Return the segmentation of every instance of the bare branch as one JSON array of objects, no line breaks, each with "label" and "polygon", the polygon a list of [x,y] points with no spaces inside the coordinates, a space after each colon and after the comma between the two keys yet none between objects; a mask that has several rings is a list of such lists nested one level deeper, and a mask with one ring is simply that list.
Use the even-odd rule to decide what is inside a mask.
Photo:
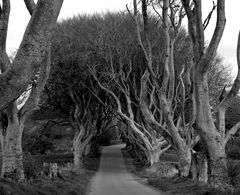
[{"label": "bare branch", "polygon": [[224,97],[226,90],[227,85],[226,84],[223,88],[219,97],[219,102],[221,103],[224,98]]},{"label": "bare branch", "polygon": [[35,0],[24,0],[26,6],[30,14],[31,15],[32,15],[34,10],[36,6],[35,2],[33,1]]},{"label": "bare branch", "polygon": [[162,83],[162,87],[161,92],[166,95],[167,87],[168,87],[169,77],[169,67],[170,49],[170,44],[169,27],[168,15],[169,7],[169,0],[167,0],[163,2],[163,11],[162,9],[163,20],[164,38],[165,38],[164,51],[164,77]]},{"label": "bare branch", "polygon": [[[196,22],[196,38],[197,44],[196,44],[198,51],[199,54],[203,54],[204,50],[204,33],[202,21],[202,2],[200,1],[194,1],[195,5],[194,9],[196,13],[195,15],[196,17],[195,16]],[[201,57],[200,55],[199,57]]]},{"label": "bare branch", "polygon": [[157,10],[155,6],[153,0],[152,3],[152,7],[156,14],[157,14],[161,21],[163,21],[163,19],[161,15]]},{"label": "bare branch", "polygon": [[2,1],[3,3],[0,15],[0,21],[1,19],[0,28],[0,46],[1,50],[5,51],[6,47],[6,43],[7,33],[8,25],[10,10],[10,0],[4,0]]},{"label": "bare branch", "polygon": [[153,115],[152,114],[149,110],[147,103],[146,105],[147,99],[147,82],[149,78],[149,74],[148,70],[146,70],[141,79],[141,84],[140,101],[140,107],[143,114],[146,120],[151,126],[151,127],[163,136],[164,136],[164,138],[168,140],[169,143],[171,143],[170,135],[169,134],[167,130],[159,123],[155,120]]},{"label": "bare branch", "polygon": [[134,4],[134,19],[136,27],[137,33],[137,35],[138,41],[144,53],[146,59],[148,60],[148,55],[145,47],[142,41],[142,40],[140,32],[140,28],[138,22],[138,15],[137,4],[136,0],[133,0]]},{"label": "bare branch", "polygon": [[218,128],[222,135],[222,137],[225,133],[225,113],[227,109],[230,105],[230,104],[236,96],[240,88],[240,31],[238,37],[237,50],[237,54],[238,69],[238,73],[233,85],[230,91],[229,92],[219,105],[218,110],[218,119],[217,117],[218,124]]},{"label": "bare branch", "polygon": [[10,0],[2,0],[3,4],[1,8],[0,17],[0,69],[1,73],[5,72],[10,66],[10,64],[11,64],[8,56],[6,52],[6,44],[7,34],[9,18],[10,10]]},{"label": "bare branch", "polygon": [[211,40],[209,45],[201,61],[198,66],[200,71],[201,71],[204,73],[207,71],[210,65],[210,63],[214,57],[216,53],[217,49],[223,34],[225,27],[226,22],[225,11],[225,0],[218,0],[217,3],[217,22],[215,28],[214,33]]},{"label": "bare branch", "polygon": [[227,143],[231,137],[232,136],[236,134],[240,129],[240,122],[237,123],[227,132],[225,138],[224,145],[225,147]]},{"label": "bare branch", "polygon": [[28,25],[18,51],[14,59],[10,68],[2,74],[0,76],[0,110],[4,109],[11,103],[17,99],[25,90],[34,77],[41,66],[45,56],[46,52],[52,29],[55,24],[63,2],[63,0],[53,0],[49,1],[43,0],[38,0],[38,2],[35,13],[31,18]]},{"label": "bare branch", "polygon": [[204,20],[203,27],[204,31],[206,29],[211,19],[213,13],[217,6],[213,0],[213,5],[212,9],[209,13],[206,19]]},{"label": "bare branch", "polygon": [[195,25],[196,23],[193,10],[191,8],[190,1],[188,0],[182,0],[182,3],[186,12],[186,14],[188,18],[188,27],[189,33],[192,39],[193,43],[197,42],[196,41],[196,30]]}]

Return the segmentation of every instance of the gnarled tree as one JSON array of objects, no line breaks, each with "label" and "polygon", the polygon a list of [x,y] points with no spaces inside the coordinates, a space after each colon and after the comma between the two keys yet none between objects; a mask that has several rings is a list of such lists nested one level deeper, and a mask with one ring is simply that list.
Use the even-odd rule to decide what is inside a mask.
[{"label": "gnarled tree", "polygon": [[[8,118],[7,123],[1,128],[1,141],[3,152],[3,161],[2,176],[20,180],[24,178],[22,163],[22,152],[21,139],[24,121],[27,116],[36,104],[38,100],[39,94],[44,85],[47,72],[49,52],[49,44],[51,33],[61,8],[63,0],[55,0],[51,1],[45,0],[39,0],[36,5],[30,0],[25,1],[27,7],[32,15],[25,32],[17,54],[11,63],[6,53],[6,41],[9,15],[10,13],[10,0],[4,0],[1,8],[0,29],[1,27],[0,44],[1,66],[0,85],[1,97],[0,110],[6,114],[4,116]],[[20,111],[17,108],[16,101],[34,79],[39,70],[40,74],[36,82],[37,86],[32,87],[31,95],[26,104]]]},{"label": "gnarled tree", "polygon": [[[164,136],[166,140],[170,139],[165,135],[169,134],[172,140],[172,144],[176,149],[178,154],[180,174],[185,177],[189,174],[191,162],[191,141],[188,142],[186,134],[188,134],[187,127],[183,115],[181,115],[182,111],[176,116],[173,102],[174,96],[178,98],[179,93],[174,91],[175,75],[173,56],[173,49],[176,35],[171,38],[170,23],[169,15],[168,14],[173,2],[168,0],[158,2],[163,13],[158,14],[162,20],[162,24],[164,41],[163,56],[163,65],[154,64],[152,52],[153,50],[150,31],[149,22],[148,5],[146,0],[141,0],[142,15],[144,28],[143,29],[143,39],[140,32],[140,27],[138,17],[138,12],[137,1],[133,0],[134,7],[134,16],[138,42],[141,47],[145,57],[146,63],[146,70],[142,77],[142,86],[140,103],[143,114],[147,121],[156,129],[163,129],[160,133]],[[154,87],[154,93],[160,103],[153,105],[159,110],[162,120],[158,121],[154,112],[149,109],[147,97],[148,91],[148,83],[151,83]],[[179,28],[181,25],[181,21],[183,16],[182,9],[180,9],[179,22],[179,26],[175,26],[175,22],[173,22],[173,33],[178,33]],[[185,98],[185,90],[182,86],[182,98]],[[175,9],[172,6],[171,10]],[[183,133],[181,135],[181,129]],[[164,134],[163,132],[168,132]],[[177,118],[177,121],[174,119]]]},{"label": "gnarled tree", "polygon": [[[196,1],[182,0],[188,19],[188,28],[190,36],[192,40],[192,47],[194,56],[193,61],[193,75],[194,97],[196,101],[196,120],[195,127],[198,134],[200,135],[206,149],[208,159],[210,182],[214,185],[222,188],[229,185],[223,185],[229,183],[228,173],[225,149],[225,144],[228,139],[230,132],[236,132],[235,128],[238,124],[230,131],[226,134],[225,129],[225,111],[233,97],[237,95],[239,88],[239,73],[229,93],[221,102],[218,107],[217,123],[215,125],[209,101],[208,73],[212,62],[223,34],[226,20],[225,15],[225,0],[217,0],[217,20],[214,32],[210,42],[207,48],[204,44],[204,27],[202,19],[202,1]],[[238,45],[237,56],[239,62],[239,42]]]}]

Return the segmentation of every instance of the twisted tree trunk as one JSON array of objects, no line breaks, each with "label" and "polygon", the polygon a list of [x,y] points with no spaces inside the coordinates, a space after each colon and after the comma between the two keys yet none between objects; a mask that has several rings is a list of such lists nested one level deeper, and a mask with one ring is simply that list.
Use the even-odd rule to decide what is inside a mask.
[{"label": "twisted tree trunk", "polygon": [[[87,129],[82,125],[79,125],[79,130],[77,131],[75,131],[74,139],[73,140],[73,148],[74,160],[74,164],[75,168],[81,168],[83,165],[83,158],[85,154],[85,151],[87,147],[94,135],[93,132],[92,132]],[[90,132],[87,132],[88,131]]]},{"label": "twisted tree trunk", "polygon": [[78,95],[75,91],[71,90],[70,89],[69,94],[71,98],[74,103],[75,109],[70,111],[70,121],[73,129],[75,133],[73,141],[73,145],[74,163],[75,168],[78,169],[82,167],[83,159],[85,152],[86,148],[90,142],[93,137],[95,132],[91,123],[89,113],[89,109],[91,98],[86,99],[84,95],[80,97]]},{"label": "twisted tree trunk", "polygon": [[6,52],[6,41],[9,15],[10,11],[10,1],[6,0],[2,2],[0,17],[0,27],[1,31],[0,40],[0,57],[1,55],[0,64],[1,71],[0,80],[0,92],[1,96],[0,111],[7,110],[8,124],[6,125],[6,129],[2,129],[0,136],[3,153],[3,159],[2,176],[20,181],[24,179],[24,174],[22,162],[22,147],[21,142],[25,119],[25,115],[35,104],[38,100],[39,93],[35,93],[30,99],[26,109],[24,109],[22,113],[18,110],[15,101],[27,88],[32,81],[38,71],[45,68],[44,63],[43,63],[48,53],[48,49],[51,32],[55,24],[63,2],[63,0],[39,0],[36,6],[33,7],[31,12],[32,16],[27,27],[22,41],[15,58],[11,64]]},{"label": "twisted tree trunk", "polygon": [[2,177],[20,181],[24,180],[24,173],[22,159],[23,154],[22,153],[22,135],[24,127],[24,123],[25,119],[20,119],[18,116],[18,112],[17,108],[16,103],[15,103],[8,107],[8,124],[7,129],[3,130],[1,137],[2,153],[3,157],[2,172]]},{"label": "twisted tree trunk", "polygon": [[229,183],[227,164],[226,157],[224,142],[223,138],[216,128],[213,120],[209,103],[208,92],[207,80],[207,76],[202,77],[204,78],[199,78],[199,73],[196,73],[195,76],[197,82],[195,82],[195,94],[197,114],[196,115],[197,128],[206,148],[207,152],[209,156],[209,165],[210,181],[215,185],[219,185],[220,188],[223,183]]},{"label": "twisted tree trunk", "polygon": [[15,180],[20,181],[24,179],[24,175],[22,159],[22,136],[25,123],[26,120],[37,107],[41,93],[47,81],[50,70],[50,47],[49,52],[45,57],[44,61],[37,80],[32,86],[30,94],[27,100],[24,105],[19,109],[17,105],[17,101],[9,105],[6,111],[6,116],[8,120],[7,128],[2,130],[2,133],[0,134],[3,154],[2,176],[6,178],[10,178]]},{"label": "twisted tree trunk", "polygon": [[[39,70],[45,68],[43,61],[47,56],[50,37],[53,27],[56,22],[63,0],[55,0],[51,1],[45,0],[39,0],[36,6],[34,5],[32,12],[32,16],[26,30],[22,41],[15,58],[12,63],[10,61],[6,53],[6,41],[8,24],[8,20],[10,12],[10,0],[4,0],[0,6],[1,10],[0,17],[0,28],[1,32],[0,39],[0,57],[1,55],[0,64],[0,90],[1,96],[0,111],[6,110],[6,117],[8,118],[8,122],[2,130],[0,136],[3,153],[3,159],[2,176],[5,177],[15,179],[19,181],[24,179],[24,175],[22,161],[22,147],[21,142],[25,119],[25,112],[20,114],[15,101],[27,88]],[[37,98],[32,97],[28,108],[31,108],[34,104],[32,100],[37,99]],[[28,113],[29,109],[24,110]],[[37,97],[37,93],[33,96]]]},{"label": "twisted tree trunk", "polygon": [[55,24],[61,8],[63,0],[39,0],[34,11],[24,34],[24,36],[17,53],[11,65],[4,64],[5,67],[10,67],[4,73],[0,75],[0,94],[1,92],[0,100],[0,110],[4,110],[7,106],[18,98],[26,89],[29,84],[33,79],[35,75],[41,66],[47,52],[51,33]]},{"label": "twisted tree trunk", "polygon": [[224,133],[221,129],[225,124],[222,117],[218,126],[218,127],[215,126],[213,117],[211,112],[209,100],[209,92],[207,80],[207,75],[212,61],[216,53],[219,44],[222,37],[225,26],[226,21],[225,14],[225,0],[217,0],[217,20],[214,32],[208,47],[205,47],[204,38],[204,31],[202,19],[202,1],[196,1],[191,5],[189,1],[185,0],[182,0],[188,19],[188,27],[189,33],[192,39],[194,56],[193,77],[194,94],[196,106],[196,123],[195,128],[197,132],[201,137],[203,143],[207,153],[208,159],[210,182],[213,186],[221,188],[228,187],[229,182],[227,165],[226,154],[224,144],[225,139]]}]

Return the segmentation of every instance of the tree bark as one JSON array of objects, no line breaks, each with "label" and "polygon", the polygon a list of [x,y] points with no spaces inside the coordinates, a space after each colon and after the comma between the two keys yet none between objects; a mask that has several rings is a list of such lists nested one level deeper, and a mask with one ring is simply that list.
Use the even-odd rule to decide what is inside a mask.
[{"label": "tree bark", "polygon": [[76,132],[74,136],[73,143],[73,149],[74,161],[74,165],[77,169],[78,168],[82,167],[83,161],[82,162],[83,158],[84,149],[81,142],[81,137],[80,132]]},{"label": "tree bark", "polygon": [[81,168],[83,165],[83,158],[85,154],[85,151],[87,147],[94,135],[94,132],[91,131],[93,130],[87,129],[81,124],[78,124],[77,130],[76,128],[76,124],[74,128],[75,132],[75,133],[73,141],[73,147],[74,161],[74,165],[76,169]]},{"label": "tree bark", "polygon": [[22,120],[18,118],[18,112],[17,108],[16,103],[15,103],[8,107],[8,126],[6,130],[2,132],[1,137],[1,141],[3,157],[2,172],[2,177],[7,178],[11,178],[9,179],[20,181],[24,180],[24,172],[22,158],[23,154],[22,153],[22,135],[24,127],[24,119],[22,119]]},{"label": "tree bark", "polygon": [[152,150],[153,151],[149,151],[149,158],[150,166],[154,165],[154,164],[159,162],[159,159],[162,154],[168,150],[171,146],[172,145],[169,145],[164,148],[158,147],[157,148]]},{"label": "tree bark", "polygon": [[20,181],[24,179],[24,175],[22,157],[22,136],[25,123],[26,120],[31,114],[38,105],[39,100],[42,90],[46,83],[50,70],[50,52],[45,56],[45,60],[42,62],[43,64],[40,70],[39,76],[34,86],[32,83],[31,92],[27,100],[23,106],[20,110],[18,110],[16,101],[8,106],[6,110],[8,119],[7,129],[2,131],[1,136],[1,141],[3,153],[3,159],[2,176],[6,178],[10,178],[15,180]]},{"label": "tree bark", "polygon": [[[167,125],[169,134],[164,131],[164,130],[160,131],[160,132],[168,141],[168,136],[171,135],[173,142],[176,147],[178,151],[179,167],[181,176],[186,177],[189,175],[190,168],[191,164],[191,153],[190,148],[185,142],[180,135],[178,130],[173,122],[173,120],[167,99],[163,92],[161,90],[157,83],[156,85],[155,84],[161,104],[161,109],[165,119]],[[140,102],[140,107],[145,118],[148,123],[156,130],[157,130],[162,127],[161,126],[160,124],[156,122],[153,116],[149,110],[147,104],[146,106],[147,92],[147,81],[149,78],[149,72],[146,70],[144,74],[141,79],[141,83]],[[155,83],[157,82],[156,80]]]},{"label": "tree bark", "polygon": [[199,181],[206,183],[207,183],[208,179],[208,163],[207,158],[205,153],[200,153],[198,156],[198,166],[199,178],[198,176]]},{"label": "tree bark", "polygon": [[50,39],[51,32],[55,24],[62,5],[63,0],[39,0],[34,11],[26,30],[18,51],[14,60],[12,63],[10,68],[0,75],[0,92],[1,96],[0,100],[0,110],[4,109],[11,103],[16,100],[27,87],[39,69],[47,51],[47,47]]},{"label": "tree bark", "polygon": [[194,95],[196,103],[196,129],[201,138],[205,148],[206,148],[208,159],[210,182],[213,186],[221,188],[228,188],[229,183],[226,156],[224,145],[224,139],[221,133],[221,129],[217,129],[214,123],[214,120],[211,111],[209,100],[209,92],[207,80],[207,76],[209,68],[213,59],[215,55],[219,44],[222,37],[225,26],[226,21],[225,14],[225,0],[217,0],[217,20],[214,32],[208,47],[204,49],[204,32],[202,20],[202,5],[201,1],[194,1],[192,5],[191,2],[187,0],[182,0],[188,19],[188,30],[192,40],[193,45],[194,59],[194,64],[193,68],[194,76],[193,84],[194,88]]},{"label": "tree bark", "polygon": [[198,176],[197,162],[196,155],[196,154],[194,154],[196,153],[192,154],[192,159],[190,171],[191,173],[191,177],[193,180],[197,180]]},{"label": "tree bark", "polygon": [[217,130],[214,124],[209,103],[208,89],[207,80],[207,75],[204,75],[204,77],[200,76],[196,70],[195,75],[196,80],[194,84],[195,86],[195,90],[196,108],[197,112],[196,116],[197,130],[201,137],[206,148],[207,152],[209,156],[209,164],[210,182],[215,186],[221,187],[225,182],[225,184],[229,183],[227,164],[224,144],[224,140],[220,133]]},{"label": "tree bark", "polygon": [[[73,129],[75,133],[73,141],[73,145],[74,163],[75,169],[78,169],[82,167],[83,159],[84,153],[85,155],[85,150],[87,146],[93,137],[94,135],[94,130],[89,118],[89,107],[91,99],[92,98],[88,98],[88,100],[84,99],[86,98],[85,96],[79,97],[77,93],[71,89],[70,88],[69,94],[71,98],[74,103],[75,109],[70,111],[70,121],[72,128]],[[82,107],[79,106],[82,105]]]},{"label": "tree bark", "polygon": [[169,55],[170,53],[169,66],[169,84],[168,97],[169,105],[172,105],[172,102],[174,98],[175,84],[175,76],[174,59],[174,47],[175,39],[171,38],[173,39],[170,39],[169,50],[170,50]]}]

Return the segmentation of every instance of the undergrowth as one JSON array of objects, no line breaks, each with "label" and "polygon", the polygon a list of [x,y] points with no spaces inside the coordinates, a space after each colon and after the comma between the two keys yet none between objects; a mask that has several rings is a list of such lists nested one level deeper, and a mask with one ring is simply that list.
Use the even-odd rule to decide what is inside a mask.
[{"label": "undergrowth", "polygon": [[[179,178],[178,176],[172,177],[161,177],[157,172],[154,174],[151,172],[145,171],[149,169],[148,168],[135,159],[129,154],[127,150],[122,150],[122,151],[125,161],[126,166],[128,170],[139,178],[146,183],[168,194],[187,195],[224,195],[228,194],[238,195],[240,194],[240,190],[235,189],[235,193],[230,193],[222,192],[216,189],[214,189],[209,185],[199,182],[191,180],[193,179],[187,178]],[[166,162],[166,163],[172,160],[173,159],[162,159],[162,162]]]},{"label": "undergrowth", "polygon": [[[25,169],[27,180],[23,183],[19,183],[12,181],[4,179],[0,179],[0,195],[85,195],[87,190],[88,183],[95,173],[97,169],[99,164],[99,160],[100,156],[89,156],[85,158],[84,163],[84,167],[76,173],[76,172],[71,171],[66,172],[59,177],[53,179],[45,176],[40,176],[39,174],[41,170],[41,162],[46,161],[50,162],[54,161],[53,156],[39,156],[35,158],[28,156],[25,160],[24,165],[25,163]],[[66,163],[66,156],[62,156],[63,161],[62,164]],[[60,163],[61,155],[58,155],[57,161]]]}]

